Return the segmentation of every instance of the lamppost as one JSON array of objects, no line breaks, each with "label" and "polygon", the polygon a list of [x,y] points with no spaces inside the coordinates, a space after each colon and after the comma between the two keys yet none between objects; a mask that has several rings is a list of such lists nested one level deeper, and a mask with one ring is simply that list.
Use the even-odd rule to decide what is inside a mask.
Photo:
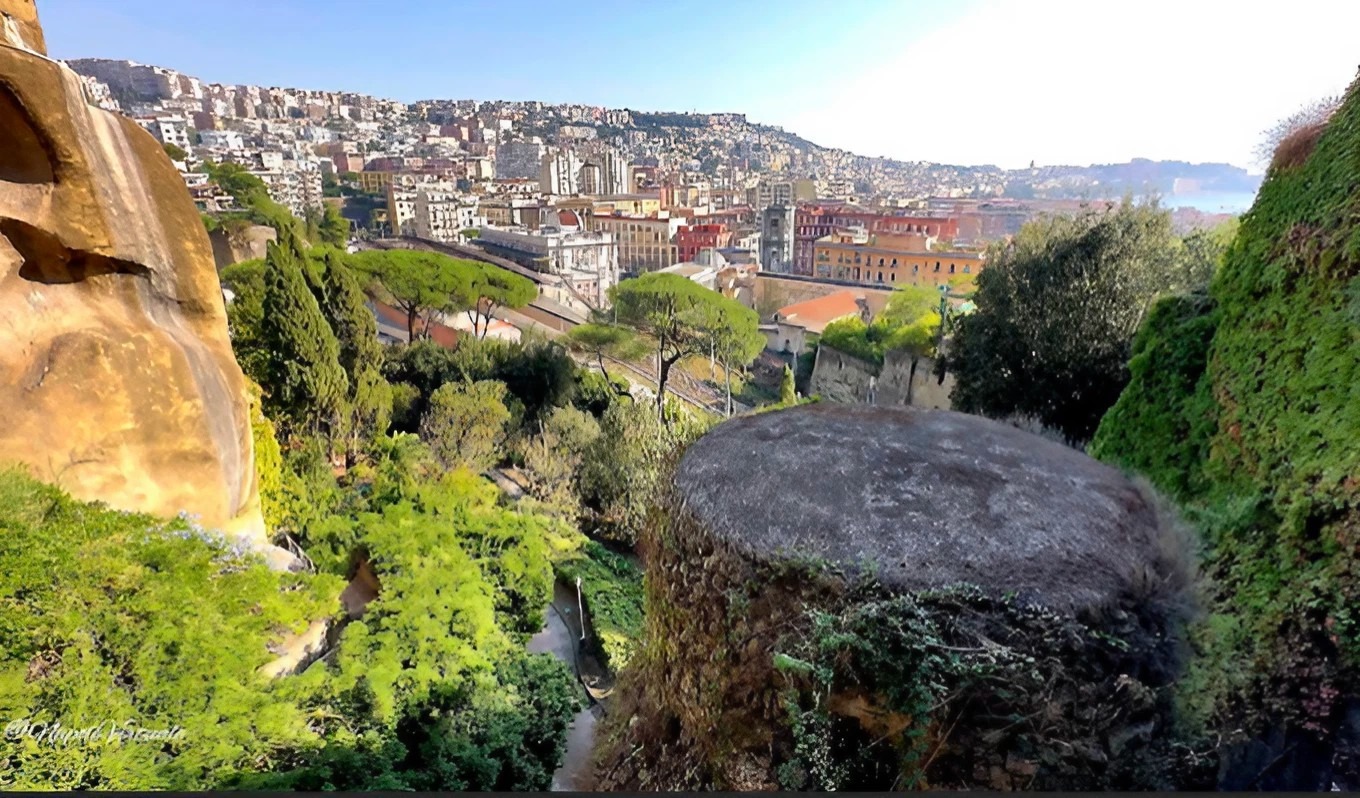
[{"label": "lamppost", "polygon": [[940,322],[937,343],[936,357],[939,358],[942,352],[945,324],[948,308],[947,302],[949,289],[947,285],[942,283],[938,287],[940,294]]}]

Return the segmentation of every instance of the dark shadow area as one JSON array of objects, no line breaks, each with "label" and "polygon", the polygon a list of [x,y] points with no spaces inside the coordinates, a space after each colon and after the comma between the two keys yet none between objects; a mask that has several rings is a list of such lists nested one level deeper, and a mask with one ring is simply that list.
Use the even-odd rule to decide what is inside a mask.
[{"label": "dark shadow area", "polygon": [[14,93],[6,86],[0,84],[0,181],[19,183],[55,183],[53,161],[47,143],[30,121],[30,116]]},{"label": "dark shadow area", "polygon": [[2,219],[0,223],[0,232],[24,258],[19,273],[23,279],[44,284],[67,284],[80,282],[95,276],[110,274],[124,274],[142,276],[149,274],[149,268],[137,263],[67,248],[56,236],[44,230],[14,219]]}]

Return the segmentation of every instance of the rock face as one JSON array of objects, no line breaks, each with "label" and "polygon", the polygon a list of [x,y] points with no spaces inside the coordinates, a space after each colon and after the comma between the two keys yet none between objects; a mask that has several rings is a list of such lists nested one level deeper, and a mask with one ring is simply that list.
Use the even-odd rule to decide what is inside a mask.
[{"label": "rock face", "polygon": [[879,581],[897,590],[935,589],[961,583],[984,585],[1056,608],[1075,610],[1111,604],[1155,548],[1160,531],[1155,511],[1123,474],[1072,449],[1000,423],[954,412],[900,412],[894,409],[816,404],[791,412],[761,414],[725,424],[690,447],[678,470],[675,482],[698,522],[717,536],[759,558],[809,557],[852,569],[872,562]]},{"label": "rock face", "polygon": [[35,0],[3,0],[0,4],[0,43],[26,50],[39,54],[46,54],[45,41],[38,19]]},{"label": "rock face", "polygon": [[1129,789],[1203,784],[1204,773],[1188,780],[1172,746],[1170,692],[1185,658],[1180,631],[1189,607],[1190,559],[1177,523],[1120,472],[1059,444],[996,422],[946,411],[819,404],[738,418],[719,426],[690,447],[676,468],[671,493],[650,518],[642,541],[647,567],[647,639],[620,684],[601,741],[598,787],[620,789],[888,789],[905,786],[951,788]]},{"label": "rock face", "polygon": [[257,259],[263,259],[266,255],[268,242],[277,241],[277,231],[272,227],[261,225],[252,225],[239,230],[231,231],[221,227],[213,231],[209,236],[216,267],[219,271],[237,263]]},{"label": "rock face", "polygon": [[31,51],[0,46],[0,417],[0,462],[17,461],[81,499],[105,501],[113,507],[170,515],[186,510],[207,525],[264,545],[244,378],[231,353],[222,296],[207,235],[180,177],[157,142],[132,121],[88,106],[76,74],[42,55],[42,37],[32,0],[0,0],[6,41]]}]

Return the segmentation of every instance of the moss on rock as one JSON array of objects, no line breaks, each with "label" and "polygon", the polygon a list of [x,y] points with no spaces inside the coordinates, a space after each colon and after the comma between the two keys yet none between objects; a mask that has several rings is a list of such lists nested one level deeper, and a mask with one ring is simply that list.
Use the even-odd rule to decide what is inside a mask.
[{"label": "moss on rock", "polygon": [[[1149,316],[1139,340],[1146,344],[1133,363],[1133,380],[1096,435],[1094,454],[1142,472],[1178,498],[1203,531],[1215,588],[1213,626],[1198,631],[1202,644],[1192,683],[1215,700],[1198,702],[1204,725],[1220,729],[1275,730],[1280,739],[1301,731],[1311,747],[1360,742],[1360,703],[1360,423],[1360,196],[1355,189],[1360,170],[1360,84],[1354,84],[1308,155],[1281,159],[1267,176],[1211,287],[1212,312],[1199,313],[1193,300],[1171,300]],[[1325,789],[1333,778],[1360,785],[1360,761],[1340,752],[1314,779]],[[1254,785],[1272,784],[1265,773]]]},{"label": "moss on rock", "polygon": [[1187,609],[1187,556],[1176,526],[1139,487],[1079,453],[993,421],[951,413],[816,405],[741,418],[721,426],[691,447],[645,530],[647,637],[621,684],[599,743],[598,787],[630,789],[885,789],[908,786],[1079,789],[1203,786],[1205,778],[1173,743],[1171,689],[1183,660],[1179,632]]}]

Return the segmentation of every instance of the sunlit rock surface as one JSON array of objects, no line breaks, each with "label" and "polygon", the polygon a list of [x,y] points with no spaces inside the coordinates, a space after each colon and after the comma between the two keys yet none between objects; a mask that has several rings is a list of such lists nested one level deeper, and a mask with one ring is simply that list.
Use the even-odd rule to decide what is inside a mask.
[{"label": "sunlit rock surface", "polygon": [[256,485],[244,378],[231,353],[222,296],[207,235],[183,182],[159,144],[132,121],[87,105],[78,76],[41,54],[44,45],[32,0],[0,0],[4,46],[0,46],[0,462],[18,461],[81,499],[100,500],[118,508],[170,515],[183,511],[198,516],[203,524],[266,545]]}]

